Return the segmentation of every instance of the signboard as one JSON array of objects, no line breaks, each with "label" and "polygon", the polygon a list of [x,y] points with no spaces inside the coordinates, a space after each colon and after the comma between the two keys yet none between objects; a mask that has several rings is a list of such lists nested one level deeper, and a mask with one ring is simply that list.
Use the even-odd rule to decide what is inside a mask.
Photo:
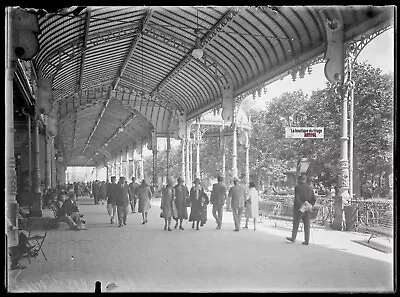
[{"label": "signboard", "polygon": [[320,139],[324,138],[324,128],[322,127],[286,127],[285,130],[285,138],[316,138]]}]

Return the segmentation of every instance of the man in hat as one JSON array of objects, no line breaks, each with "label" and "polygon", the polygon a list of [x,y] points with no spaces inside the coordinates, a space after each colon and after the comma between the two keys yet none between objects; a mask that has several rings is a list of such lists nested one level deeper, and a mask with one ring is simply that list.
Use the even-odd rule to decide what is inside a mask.
[{"label": "man in hat", "polygon": [[239,183],[239,179],[235,177],[233,182],[234,184],[235,185],[230,188],[228,196],[228,200],[232,200],[230,204],[232,209],[235,227],[234,231],[239,231],[242,214],[244,207],[244,203],[247,191],[246,187],[243,185]]},{"label": "man in hat", "polygon": [[187,201],[189,193],[187,187],[183,184],[183,180],[180,176],[177,180],[178,184],[174,187],[175,191],[175,205],[177,210],[177,214],[176,218],[173,218],[176,220],[175,229],[178,227],[178,220],[180,221],[179,228],[180,230],[184,230],[182,223],[184,219],[188,219],[187,206]]},{"label": "man in hat", "polygon": [[292,237],[286,237],[287,240],[291,242],[295,242],[300,222],[302,219],[304,226],[304,233],[305,241],[303,242],[304,246],[309,244],[310,230],[310,210],[302,211],[301,207],[306,201],[313,206],[315,205],[316,199],[313,189],[306,183],[308,177],[303,173],[298,180],[298,185],[295,186],[295,193],[293,209],[293,222]]},{"label": "man in hat", "polygon": [[125,177],[120,177],[118,184],[117,190],[115,195],[116,197],[116,202],[118,218],[119,227],[121,227],[126,224],[127,217],[129,212],[129,187],[125,182]]},{"label": "man in hat", "polygon": [[111,224],[113,224],[116,219],[117,212],[116,199],[115,195],[117,191],[118,186],[116,183],[116,176],[112,176],[111,179],[111,183],[107,185],[107,209],[108,213],[111,218]]},{"label": "man in hat", "polygon": [[221,229],[222,223],[223,212],[223,208],[225,201],[227,197],[227,192],[226,187],[223,181],[224,180],[222,176],[218,176],[217,181],[219,182],[215,184],[214,183],[212,190],[210,199],[213,206],[212,212],[217,224],[216,230],[217,229]]}]

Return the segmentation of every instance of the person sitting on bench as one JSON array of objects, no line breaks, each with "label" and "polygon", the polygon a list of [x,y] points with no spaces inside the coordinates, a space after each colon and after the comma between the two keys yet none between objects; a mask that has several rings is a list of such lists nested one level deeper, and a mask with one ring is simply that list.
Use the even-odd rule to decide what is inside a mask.
[{"label": "person sitting on bench", "polygon": [[68,224],[70,230],[74,230],[78,231],[81,230],[71,217],[66,214],[64,209],[63,206],[68,197],[66,192],[60,192],[58,196],[58,198],[54,205],[56,209],[56,215],[59,220],[64,222]]},{"label": "person sitting on bench", "polygon": [[81,229],[85,229],[86,228],[82,228],[86,222],[81,219],[83,215],[79,213],[79,209],[77,204],[76,201],[76,196],[74,193],[70,192],[69,194],[68,192],[68,199],[64,202],[62,206],[62,210],[64,211],[65,215],[69,216],[77,226]]}]

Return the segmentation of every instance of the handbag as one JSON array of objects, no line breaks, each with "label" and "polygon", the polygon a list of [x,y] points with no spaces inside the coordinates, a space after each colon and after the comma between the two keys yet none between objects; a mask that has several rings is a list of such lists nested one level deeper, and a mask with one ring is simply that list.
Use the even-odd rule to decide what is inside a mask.
[{"label": "handbag", "polygon": [[191,207],[191,199],[190,198],[186,198],[186,207]]},{"label": "handbag", "polygon": [[165,217],[163,216],[163,212],[160,213],[160,218],[161,218]]}]

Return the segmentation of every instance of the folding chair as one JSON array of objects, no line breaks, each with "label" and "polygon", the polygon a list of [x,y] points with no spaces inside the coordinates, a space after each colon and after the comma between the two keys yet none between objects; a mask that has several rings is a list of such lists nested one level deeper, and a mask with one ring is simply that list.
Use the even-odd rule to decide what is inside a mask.
[{"label": "folding chair", "polygon": [[[28,219],[28,239],[27,237],[28,242],[36,242],[35,246],[39,249],[37,249],[37,253],[35,256],[34,254],[35,259],[37,255],[40,252],[42,253],[46,261],[47,261],[47,259],[44,252],[43,251],[42,247],[44,242],[47,235],[48,227],[48,223],[45,223],[45,231],[43,235],[32,235],[33,222],[30,221],[30,219]],[[27,255],[29,263],[31,263],[30,260],[31,253],[27,253]]]}]

